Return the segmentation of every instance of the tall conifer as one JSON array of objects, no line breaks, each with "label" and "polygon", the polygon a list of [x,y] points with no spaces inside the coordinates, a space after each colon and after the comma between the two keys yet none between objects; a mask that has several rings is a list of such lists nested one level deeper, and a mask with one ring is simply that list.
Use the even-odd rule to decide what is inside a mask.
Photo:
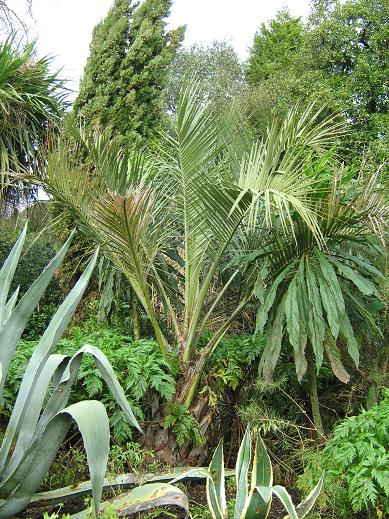
[{"label": "tall conifer", "polygon": [[81,117],[86,125],[93,128],[110,126],[115,133],[131,144],[140,143],[152,136],[160,124],[163,110],[163,90],[167,82],[168,68],[183,37],[184,31],[183,26],[171,31],[166,31],[166,19],[170,11],[172,0],[146,0],[139,5],[133,4],[131,0],[115,0],[114,4],[107,16],[94,30],[89,57],[84,72],[80,87],[80,93],[74,105],[75,113]]}]

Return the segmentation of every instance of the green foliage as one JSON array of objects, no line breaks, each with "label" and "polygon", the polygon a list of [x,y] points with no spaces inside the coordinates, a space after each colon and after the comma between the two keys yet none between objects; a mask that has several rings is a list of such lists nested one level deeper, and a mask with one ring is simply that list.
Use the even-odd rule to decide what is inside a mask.
[{"label": "green foliage", "polygon": [[[22,194],[20,190],[21,186],[18,181],[11,180],[7,172],[18,171],[22,168],[33,166],[40,151],[47,141],[48,132],[58,124],[65,108],[64,99],[64,85],[56,73],[50,71],[51,61],[48,57],[37,59],[35,41],[26,45],[17,44],[15,39],[11,37],[0,43],[0,117],[1,121],[0,132],[0,187],[1,193],[2,211],[9,212],[8,203],[13,209],[17,206]],[[24,192],[24,198],[28,196],[28,192]]]},{"label": "green foliage", "polygon": [[169,79],[165,91],[167,111],[174,114],[177,110],[179,96],[186,77],[195,74],[201,83],[201,90],[205,99],[222,105],[233,100],[236,96],[240,94],[245,86],[243,66],[235,50],[229,43],[215,41],[206,47],[199,44],[195,44],[189,48],[180,48],[169,68]]},{"label": "green foliage", "polygon": [[[219,343],[210,357],[205,367],[200,394],[208,397],[209,405],[212,407],[216,406],[220,398],[224,393],[226,389],[238,390],[239,385],[243,382],[250,368],[262,352],[265,342],[265,337],[257,334],[248,336],[244,335],[238,335],[224,336]],[[203,337],[201,343],[205,342],[207,337]]]},{"label": "green foliage", "polygon": [[42,482],[40,490],[52,490],[65,487],[66,486],[74,486],[87,479],[87,460],[85,451],[75,447],[69,448],[71,449],[62,448],[57,454],[47,474]]},{"label": "green foliage", "polygon": [[312,457],[303,476],[299,477],[299,487],[305,489],[317,475],[318,467],[325,467],[327,476],[323,501],[321,505],[323,512],[337,513],[337,517],[350,517],[350,506],[354,512],[380,510],[385,513],[389,513],[389,487],[388,482],[389,450],[389,428],[388,424],[389,402],[389,391],[385,387],[382,391],[382,399],[380,403],[368,410],[362,410],[359,415],[346,418],[335,429],[333,435],[322,451]]},{"label": "green foliage", "polygon": [[161,467],[152,450],[144,450],[140,444],[136,442],[131,441],[123,445],[114,445],[111,447],[108,464],[108,473],[114,476],[130,472],[142,472],[154,473],[159,471]]},{"label": "green foliage", "polygon": [[271,20],[268,25],[262,24],[260,29],[255,36],[248,63],[247,77],[251,85],[257,85],[281,72],[284,73],[285,69],[288,69],[294,61],[296,53],[300,50],[303,40],[303,33],[304,29],[300,18],[295,18],[290,15],[288,11],[284,9],[278,12],[275,18]]},{"label": "green foliage", "polygon": [[[139,419],[144,419],[142,405],[150,392],[154,392],[163,399],[169,401],[175,393],[175,381],[172,375],[170,364],[166,361],[160,353],[157,345],[154,341],[148,340],[133,341],[133,339],[122,335],[113,328],[108,328],[92,320],[86,322],[81,326],[75,326],[69,336],[59,341],[56,351],[64,355],[73,355],[86,344],[94,344],[104,353],[115,371],[128,401]],[[85,356],[75,379],[69,401],[73,403],[89,398],[100,400],[104,403],[109,414],[114,440],[124,446],[127,440],[132,439],[132,430],[124,413],[117,405],[114,398],[107,392],[100,371],[96,368],[93,358]],[[12,408],[14,397],[21,381],[26,364],[36,346],[36,342],[22,342],[19,347],[12,362],[5,392],[5,407],[4,412]]]},{"label": "green foliage", "polygon": [[204,439],[201,433],[199,425],[195,418],[190,413],[185,405],[175,402],[171,406],[170,413],[166,416],[164,424],[166,428],[168,428],[172,430],[176,437],[177,442],[179,446],[183,446],[185,442],[190,442],[196,445],[201,445],[204,443]]},{"label": "green foliage", "polygon": [[130,0],[116,0],[107,16],[94,30],[91,46],[90,56],[87,62],[80,88],[80,93],[74,105],[75,114],[80,116],[90,128],[102,128],[109,127],[127,143],[133,145],[151,137],[161,123],[163,104],[163,89],[167,80],[167,69],[173,58],[183,36],[183,27],[166,33],[165,26],[165,18],[169,15],[171,0],[146,0],[138,6]]},{"label": "green foliage", "polygon": [[[306,25],[284,12],[280,13],[256,34],[249,61],[248,77],[257,92],[255,96],[256,101],[278,114],[284,114],[292,104],[299,103],[303,106],[310,100],[319,100],[327,105],[327,109],[343,114],[350,131],[343,139],[343,156],[348,162],[358,166],[366,160],[372,169],[376,169],[385,161],[388,142],[388,93],[385,85],[388,74],[388,32],[389,8],[386,0],[319,0],[313,3],[309,21]],[[262,110],[253,107],[260,115]],[[363,155],[367,151],[367,160]]]}]

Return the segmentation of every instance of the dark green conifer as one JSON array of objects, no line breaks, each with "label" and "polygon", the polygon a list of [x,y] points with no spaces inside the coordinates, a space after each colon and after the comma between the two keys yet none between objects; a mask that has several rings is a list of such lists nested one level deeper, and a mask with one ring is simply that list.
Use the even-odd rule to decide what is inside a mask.
[{"label": "dark green conifer", "polygon": [[110,126],[115,134],[122,136],[126,143],[141,143],[151,137],[160,124],[163,111],[163,90],[167,82],[168,68],[183,37],[184,31],[183,26],[167,33],[165,21],[170,11],[172,0],[145,0],[141,5],[135,5],[129,0],[116,0],[107,16],[94,30],[89,57],[80,86],[80,94],[74,105],[76,115],[81,116],[87,126],[94,128]]}]

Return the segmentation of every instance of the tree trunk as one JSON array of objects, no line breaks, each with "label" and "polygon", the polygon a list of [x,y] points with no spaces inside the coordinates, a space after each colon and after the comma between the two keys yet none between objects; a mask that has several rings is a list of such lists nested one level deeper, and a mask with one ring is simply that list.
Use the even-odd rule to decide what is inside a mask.
[{"label": "tree trunk", "polygon": [[314,360],[313,352],[311,344],[308,344],[306,350],[307,368],[309,387],[310,399],[311,403],[312,415],[314,424],[317,430],[318,436],[325,437],[321,416],[319,404],[317,385],[316,368]]}]

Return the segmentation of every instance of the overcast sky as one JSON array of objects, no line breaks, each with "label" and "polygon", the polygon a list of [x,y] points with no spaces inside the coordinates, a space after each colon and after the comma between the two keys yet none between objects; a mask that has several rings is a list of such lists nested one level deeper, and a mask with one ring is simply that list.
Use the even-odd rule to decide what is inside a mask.
[{"label": "overcast sky", "polygon": [[[33,20],[26,15],[24,8],[27,0],[9,0],[9,4],[27,22],[30,29],[30,35],[38,37],[40,54],[55,55],[55,66],[63,69],[63,76],[72,80],[71,87],[76,90],[86,61],[93,28],[106,14],[113,0],[33,0]],[[241,57],[245,58],[253,39],[253,35],[262,22],[266,22],[282,7],[287,5],[293,15],[307,17],[310,0],[173,0],[173,6],[168,26],[187,25],[184,45],[190,45],[196,42],[207,44],[215,40],[227,40],[231,42]]]}]

